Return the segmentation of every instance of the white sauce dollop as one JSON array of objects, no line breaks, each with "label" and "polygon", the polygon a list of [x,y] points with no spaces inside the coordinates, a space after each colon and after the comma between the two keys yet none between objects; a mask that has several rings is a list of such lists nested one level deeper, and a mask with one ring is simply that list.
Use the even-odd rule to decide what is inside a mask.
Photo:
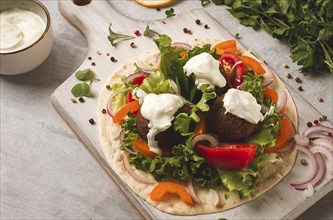
[{"label": "white sauce dollop", "polygon": [[259,121],[263,120],[264,117],[261,112],[261,105],[258,104],[254,96],[250,93],[245,91],[234,89],[233,88],[228,90],[223,99],[224,105],[223,105],[226,110],[225,114],[226,113],[228,112],[253,124],[257,124]]},{"label": "white sauce dollop", "polygon": [[160,156],[162,153],[155,138],[157,134],[168,129],[172,125],[171,122],[174,118],[174,115],[177,111],[180,108],[185,104],[182,98],[176,95],[166,93],[157,95],[152,93],[145,95],[144,98],[143,103],[141,107],[141,113],[143,117],[149,121],[148,128],[149,126],[149,131],[147,135],[149,150]]},{"label": "white sauce dollop", "polygon": [[223,88],[226,84],[226,81],[224,77],[221,73],[219,69],[220,64],[218,60],[214,59],[214,57],[208,53],[204,52],[191,58],[191,59],[187,61],[183,68],[187,75],[188,76],[192,74],[193,73],[196,77],[196,81],[195,83],[199,89],[201,87],[200,86],[204,84],[208,84]]},{"label": "white sauce dollop", "polygon": [[0,41],[0,52],[5,53],[17,51],[25,48],[31,45],[35,42],[41,37],[44,32],[46,25],[42,18],[36,14],[30,11],[19,9],[21,8],[11,8],[13,9],[6,10],[0,13],[0,28],[1,32]]}]

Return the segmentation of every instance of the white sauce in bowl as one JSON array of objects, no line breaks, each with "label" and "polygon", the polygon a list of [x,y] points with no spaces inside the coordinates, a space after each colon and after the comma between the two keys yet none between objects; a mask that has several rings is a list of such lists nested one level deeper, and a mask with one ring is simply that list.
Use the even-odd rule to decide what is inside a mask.
[{"label": "white sauce in bowl", "polygon": [[4,11],[0,13],[0,28],[1,32],[0,41],[0,53],[8,53],[17,51],[25,48],[31,45],[39,39],[43,34],[46,28],[46,24],[45,23],[40,16],[31,11],[25,10],[18,8],[13,8]]}]

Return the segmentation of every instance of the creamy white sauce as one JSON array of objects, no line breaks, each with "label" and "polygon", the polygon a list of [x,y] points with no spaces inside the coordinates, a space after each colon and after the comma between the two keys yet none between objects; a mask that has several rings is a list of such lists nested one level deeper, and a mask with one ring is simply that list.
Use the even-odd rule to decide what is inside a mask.
[{"label": "creamy white sauce", "polygon": [[17,51],[25,48],[29,46],[38,40],[42,35],[46,27],[46,25],[40,16],[30,11],[19,9],[21,8],[11,8],[13,9],[6,10],[0,13],[0,28],[1,32],[0,43],[0,52],[4,53]]},{"label": "creamy white sauce", "polygon": [[152,93],[149,93],[144,96],[143,104],[141,106],[141,113],[143,117],[149,121],[148,128],[149,126],[149,131],[147,135],[149,149],[157,155],[161,155],[161,151],[156,140],[155,141],[155,136],[159,133],[168,129],[172,125],[171,122],[174,118],[174,115],[177,111],[180,108],[185,104],[182,98],[176,95],[166,93],[157,95]]},{"label": "creamy white sauce", "polygon": [[199,89],[201,87],[200,86],[204,84],[208,84],[213,85],[219,87],[223,87],[226,85],[226,81],[224,77],[221,73],[219,69],[220,64],[218,60],[214,59],[214,57],[208,53],[204,52],[191,58],[191,59],[187,61],[183,68],[187,75],[188,76],[192,74],[193,73],[196,77],[196,81],[195,83]]},{"label": "creamy white sauce", "polygon": [[226,110],[225,114],[226,113],[228,112],[253,124],[256,124],[264,118],[261,112],[261,105],[258,104],[254,96],[250,93],[245,91],[234,89],[233,88],[228,90],[223,99],[224,105],[223,105]]}]

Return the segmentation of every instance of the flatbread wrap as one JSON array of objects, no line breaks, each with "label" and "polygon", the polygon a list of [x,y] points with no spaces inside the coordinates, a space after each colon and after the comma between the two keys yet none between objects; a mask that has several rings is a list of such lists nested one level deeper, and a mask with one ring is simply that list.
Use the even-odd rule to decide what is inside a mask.
[{"label": "flatbread wrap", "polygon": [[292,139],[298,124],[296,108],[287,89],[280,79],[262,62],[250,52],[237,47],[235,40],[223,41],[211,39],[195,39],[180,43],[172,43],[168,36],[161,35],[154,40],[159,50],[151,51],[124,65],[110,76],[100,94],[98,108],[100,141],[103,152],[110,166],[132,191],[158,209],[171,214],[184,215],[192,215],[224,211],[250,201],[264,193],[278,183],[291,169],[298,153],[292,147]]}]

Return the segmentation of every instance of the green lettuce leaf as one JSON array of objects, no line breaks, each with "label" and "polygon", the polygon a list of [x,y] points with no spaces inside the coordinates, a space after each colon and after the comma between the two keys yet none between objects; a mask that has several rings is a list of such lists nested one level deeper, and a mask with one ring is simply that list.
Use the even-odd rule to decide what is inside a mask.
[{"label": "green lettuce leaf", "polygon": [[263,99],[264,91],[262,87],[262,84],[264,80],[264,78],[262,75],[258,75],[256,74],[251,70],[247,70],[247,72],[244,76],[243,74],[244,83],[245,82],[241,88],[241,90],[246,91],[252,94],[256,99],[259,105],[263,103]]},{"label": "green lettuce leaf", "polygon": [[138,87],[147,93],[153,93],[157,94],[168,93],[173,93],[175,92],[173,87],[172,86],[173,81],[172,83],[169,79],[166,79],[164,75],[160,72],[158,71],[144,79],[143,83]]}]

